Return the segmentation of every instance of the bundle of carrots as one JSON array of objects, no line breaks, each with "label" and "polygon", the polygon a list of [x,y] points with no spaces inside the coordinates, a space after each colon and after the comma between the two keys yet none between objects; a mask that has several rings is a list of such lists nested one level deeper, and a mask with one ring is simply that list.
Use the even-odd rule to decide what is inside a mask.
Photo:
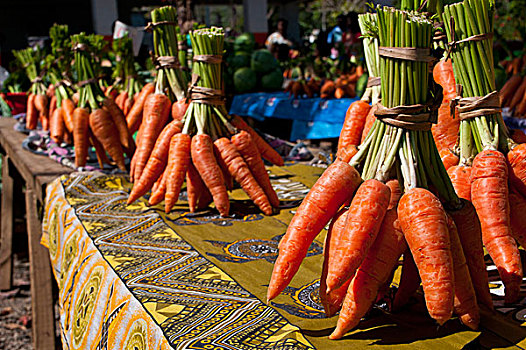
[{"label": "bundle of carrots", "polygon": [[429,315],[442,325],[455,313],[468,327],[477,328],[480,319],[477,301],[492,308],[477,217],[472,205],[457,196],[441,160],[430,130],[434,112],[432,99],[437,97],[429,96],[429,70],[432,24],[423,14],[395,10],[387,7],[377,7],[378,36],[382,102],[378,107],[374,123],[361,146],[351,145],[343,149],[338,158],[321,176],[299,207],[279,245],[279,255],[275,263],[267,294],[268,300],[274,299],[290,282],[298,270],[310,244],[325,226],[330,222],[325,244],[325,256],[320,283],[320,296],[327,314],[332,315],[340,310],[337,327],[329,338],[338,339],[357,325],[376,299],[378,294],[391,282],[393,270],[402,254],[404,261],[400,284],[393,304],[398,307],[402,306],[419,287],[421,281]]},{"label": "bundle of carrots", "polygon": [[138,76],[135,68],[132,43],[132,38],[125,36],[114,40],[113,39],[112,48],[115,55],[116,65],[113,71],[112,78],[115,80],[109,90],[114,90],[117,94],[115,98],[115,102],[123,112],[126,117],[128,115],[143,86],[143,85]]},{"label": "bundle of carrots", "polygon": [[526,227],[521,221],[524,216],[522,203],[526,203],[526,175],[526,153],[524,144],[518,145],[509,137],[507,129],[501,117],[499,96],[496,90],[493,62],[492,40],[489,34],[493,32],[494,9],[495,4],[487,0],[466,1],[461,3],[445,6],[443,16],[452,58],[456,81],[460,89],[457,93],[460,126],[458,143],[459,147],[459,165],[448,169],[452,182],[459,196],[472,202],[480,219],[482,239],[497,268],[505,287],[505,302],[515,302],[518,298],[523,275],[521,260],[516,241],[524,247]]},{"label": "bundle of carrots", "polygon": [[[131,158],[135,149],[135,144],[126,124],[126,120],[122,111],[111,97],[106,97],[101,88],[100,81],[100,64],[97,59],[97,52],[101,50],[103,44],[102,37],[81,33],[72,36],[72,40],[79,97],[78,104],[73,113],[73,138],[75,150],[75,165],[80,168],[86,165],[90,144],[94,146],[101,170],[104,166],[104,163],[113,164],[107,157],[108,154],[121,171],[126,171],[124,152]],[[68,113],[65,106],[65,114]]]},{"label": "bundle of carrots", "polygon": [[41,68],[40,62],[43,57],[43,52],[38,48],[28,48],[12,52],[15,57],[25,69],[27,76],[32,83],[27,103],[26,122],[26,128],[30,130],[35,130],[40,121],[43,130],[49,130],[49,100],[46,87],[43,81],[45,73],[45,70]]},{"label": "bundle of carrots", "polygon": [[[155,205],[164,199],[165,211],[169,213],[177,201],[185,178],[189,207],[192,212],[207,207],[213,200],[216,208],[222,216],[228,216],[230,204],[227,191],[233,189],[233,180],[237,181],[262,212],[270,216],[279,205],[279,201],[271,185],[261,157],[265,158],[277,164],[283,164],[281,157],[238,117],[231,118],[227,113],[222,92],[221,63],[222,59],[224,36],[222,29],[212,28],[195,30],[190,33],[193,52],[192,84],[189,90],[190,103],[183,118],[176,118],[165,126],[169,110],[164,107],[156,106],[150,98],[145,106],[145,119],[149,108],[156,112],[155,118],[144,124],[135,163],[132,167],[134,186],[128,199],[128,204],[133,202],[152,189],[148,204]],[[151,139],[149,150],[143,152],[145,141]],[[151,138],[147,135],[151,130],[160,136]]]},{"label": "bundle of carrots", "polygon": [[518,73],[511,76],[506,82],[499,92],[500,101],[502,107],[507,107],[513,111],[514,117],[521,118],[526,118],[526,77]]}]

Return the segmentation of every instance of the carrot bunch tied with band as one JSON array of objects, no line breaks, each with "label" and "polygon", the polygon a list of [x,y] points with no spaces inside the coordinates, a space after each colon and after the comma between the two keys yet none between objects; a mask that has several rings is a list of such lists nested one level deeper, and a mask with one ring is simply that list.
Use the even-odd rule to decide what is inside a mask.
[{"label": "carrot bunch tied with band", "polygon": [[[279,251],[267,292],[267,300],[273,300],[286,288],[300,268],[309,246],[326,225],[330,223],[326,244],[320,284],[320,297],[327,314],[332,315],[340,311],[337,327],[329,338],[339,339],[356,326],[391,279],[400,257],[404,256],[404,269],[402,273],[403,289],[395,300],[398,308],[415,292],[421,281],[429,315],[442,326],[455,312],[467,326],[476,329],[480,318],[476,297],[489,295],[489,287],[478,268],[468,269],[467,262],[483,259],[481,236],[468,238],[461,237],[455,226],[459,211],[465,208],[463,213],[468,213],[469,206],[459,198],[443,164],[431,131],[442,96],[439,89],[429,79],[430,63],[434,61],[430,51],[433,26],[427,15],[413,11],[403,11],[377,6],[375,15],[368,15],[367,30],[377,41],[376,59],[382,99],[374,108],[375,120],[360,145],[349,145],[339,150],[339,157],[321,176],[299,207],[279,245]],[[465,229],[464,223],[459,221],[458,226]],[[457,273],[462,281],[455,281]],[[447,211],[452,213],[452,219],[448,217]]]},{"label": "carrot bunch tied with band", "polygon": [[[230,204],[228,191],[232,189],[232,181],[235,180],[259,209],[266,215],[271,215],[279,205],[279,200],[271,184],[261,156],[274,157],[278,163],[281,158],[240,118],[229,116],[226,110],[222,86],[221,66],[224,40],[223,29],[213,27],[195,30],[190,33],[193,51],[192,79],[187,95],[189,103],[182,117],[176,118],[165,127],[156,129],[160,134],[149,157],[137,157],[134,166],[134,186],[128,200],[130,204],[148,192],[158,180],[149,202],[153,205],[164,200],[164,211],[169,214],[177,202],[185,180],[190,212],[205,208],[212,200],[220,215],[225,217],[230,215]],[[144,133],[152,129],[152,125],[146,126],[143,121],[141,140],[145,138]],[[139,149],[145,144],[140,140]]]},{"label": "carrot bunch tied with band", "polygon": [[526,228],[514,232],[510,218],[510,192],[513,191],[524,197],[526,192],[521,190],[526,182],[526,178],[520,174],[526,169],[526,150],[512,140],[502,119],[499,96],[496,90],[492,40],[494,23],[495,3],[487,0],[473,0],[445,6],[442,17],[448,42],[447,56],[451,59],[456,83],[456,95],[451,99],[452,110],[456,108],[460,125],[456,147],[460,163],[448,170],[456,190],[460,196],[472,202],[480,220],[480,232],[483,242],[496,266],[505,287],[505,302],[514,302],[518,300],[523,273],[516,239],[526,232]]},{"label": "carrot bunch tied with band", "polygon": [[[101,169],[107,163],[114,164],[122,171],[126,172],[125,153],[130,157],[133,155],[134,145],[125,121],[124,115],[111,97],[105,96],[102,89],[100,60],[98,56],[104,45],[103,36],[80,34],[72,35],[72,43],[73,47],[79,97],[78,103],[72,114],[73,124],[73,138],[75,149],[75,165],[80,168],[86,165],[89,146],[94,146]],[[112,158],[112,163],[110,163],[108,156]]]}]

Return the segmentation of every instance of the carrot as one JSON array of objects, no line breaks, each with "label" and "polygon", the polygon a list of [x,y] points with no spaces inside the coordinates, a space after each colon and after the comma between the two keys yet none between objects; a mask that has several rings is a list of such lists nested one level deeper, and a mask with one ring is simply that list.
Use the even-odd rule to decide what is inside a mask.
[{"label": "carrot", "polygon": [[509,130],[511,139],[516,143],[520,144],[522,143],[526,143],[526,134],[520,129],[511,129]]},{"label": "carrot", "polygon": [[361,137],[368,113],[371,107],[367,102],[360,100],[354,102],[349,106],[340,135],[338,143],[338,153],[349,145],[354,145],[358,146],[360,143]]},{"label": "carrot", "polygon": [[223,137],[215,141],[214,144],[219,151],[222,158],[227,166],[230,173],[248,195],[250,198],[259,208],[265,215],[271,215],[273,212],[272,206],[269,201],[267,196],[250,171],[249,167],[235,147],[227,138]]},{"label": "carrot", "polygon": [[515,108],[522,100],[525,92],[526,90],[526,77],[523,77],[521,82],[520,84],[514,92],[512,97],[508,106],[511,109]]},{"label": "carrot", "polygon": [[74,103],[76,105],[78,104],[79,98],[79,93],[77,90],[71,97],[71,99]]},{"label": "carrot", "polygon": [[253,140],[261,155],[265,159],[275,165],[282,166],[284,162],[281,156],[265,141],[247,124],[245,122],[241,117],[234,115],[231,121],[232,125],[239,129],[247,131],[252,136]]},{"label": "carrot", "polygon": [[205,185],[202,180],[194,166],[191,161],[188,166],[188,169],[186,177],[187,191],[188,202],[190,210],[192,213],[197,210],[199,201],[203,191],[205,190]]},{"label": "carrot", "polygon": [[509,162],[511,173],[510,171],[509,177],[510,181],[513,186],[521,195],[526,196],[526,144],[521,144],[508,151],[507,158]]},{"label": "carrot", "polygon": [[76,108],[73,113],[74,131],[73,135],[75,154],[75,167],[85,167],[88,155],[88,139],[89,117],[89,110],[85,108]]},{"label": "carrot", "polygon": [[420,286],[421,280],[415,263],[412,255],[408,250],[403,256],[403,262],[401,275],[399,284],[394,299],[392,303],[392,307],[393,311],[397,311],[407,304],[412,296],[413,296]]},{"label": "carrot", "polygon": [[246,131],[242,131],[233,136],[231,140],[247,164],[252,174],[265,193],[273,207],[278,208],[280,204],[278,197],[270,182],[269,176],[266,170],[263,162],[250,134]]},{"label": "carrot", "polygon": [[330,98],[334,95],[336,88],[335,84],[333,81],[329,80],[327,80],[323,85],[320,91],[320,97],[323,99]]},{"label": "carrot", "polygon": [[429,191],[422,188],[414,188],[406,191],[399,201],[398,210],[399,222],[419,272],[423,287],[427,308],[430,315],[441,325],[447,321],[452,315],[454,298],[454,281],[453,266],[447,224],[446,214],[438,198]]},{"label": "carrot", "polygon": [[526,201],[521,195],[516,192],[512,190],[509,194],[510,214],[510,219],[511,225],[512,235],[518,242],[523,248],[526,247]]},{"label": "carrot", "polygon": [[192,137],[191,152],[192,160],[204,183],[211,193],[217,209],[222,216],[228,217],[230,205],[227,192],[222,174],[214,155],[213,146],[210,136],[203,134],[199,134]]},{"label": "carrot", "polygon": [[148,205],[153,206],[158,204],[162,201],[164,200],[166,192],[167,184],[167,177],[169,176],[163,176],[157,188],[156,189],[149,198]]},{"label": "carrot", "polygon": [[387,212],[383,221],[381,230],[351,282],[349,286],[341,309],[336,328],[328,339],[338,339],[351,329],[357,326],[360,320],[367,312],[376,299],[380,287],[386,283],[391,275],[391,272],[396,265],[400,256],[406,249],[406,244],[403,234],[399,228],[397,229],[395,223],[397,219],[397,214],[396,209],[392,209]]},{"label": "carrot", "polygon": [[501,278],[505,286],[505,302],[513,302],[518,298],[522,279],[522,268],[519,251],[512,236],[510,225],[510,215],[508,197],[508,170],[506,159],[501,152],[491,150],[484,150],[477,155],[473,161],[471,181],[471,196],[472,202],[480,219],[483,242],[498,269]]},{"label": "carrot", "polygon": [[387,181],[386,184],[389,187],[390,191],[390,199],[388,207],[388,209],[391,209],[397,206],[402,193],[398,180],[394,179]]},{"label": "carrot", "polygon": [[162,181],[166,171],[166,168],[161,174],[157,180],[156,180],[151,189],[152,194],[153,193],[156,192],[156,191],[158,187]]},{"label": "carrot", "polygon": [[500,101],[502,106],[506,106],[509,102],[518,88],[522,81],[522,77],[518,74],[514,74],[511,78],[509,78],[501,89],[499,93],[499,95]]},{"label": "carrot", "polygon": [[356,145],[351,144],[346,147],[339,150],[339,155],[338,153],[337,158],[344,162],[349,162],[352,158],[358,151],[358,149]]},{"label": "carrot", "polygon": [[291,88],[289,96],[292,95],[296,98],[301,97],[304,91],[304,85],[299,81],[294,81],[291,86]]},{"label": "carrot", "polygon": [[37,94],[34,99],[34,103],[37,110],[39,114],[39,119],[42,125],[43,130],[49,130],[49,119],[48,112],[49,114],[48,103],[48,99],[47,95],[43,94]]},{"label": "carrot", "polygon": [[145,101],[143,115],[143,129],[141,133],[141,138],[136,151],[137,153],[137,159],[135,165],[135,177],[139,180],[153,149],[157,138],[165,125],[170,111],[171,104],[167,96],[163,94],[151,94]]},{"label": "carrot", "polygon": [[119,107],[122,110],[124,110],[124,102],[128,95],[129,94],[125,91],[121,91],[118,95],[115,100],[115,102]]},{"label": "carrot", "polygon": [[439,152],[442,161],[446,170],[447,170],[451,167],[458,164],[459,162],[459,157],[449,149],[445,148],[447,149],[441,149]]},{"label": "carrot", "polygon": [[177,101],[172,104],[171,115],[174,120],[182,120],[188,108],[189,104],[186,100],[182,99],[184,100]]},{"label": "carrot", "polygon": [[373,178],[362,183],[358,189],[352,200],[347,218],[345,229],[341,232],[341,236],[332,238],[336,244],[330,246],[335,250],[329,252],[332,263],[329,264],[326,283],[328,292],[341,286],[346,280],[350,279],[362,262],[375,239],[380,229],[381,224],[388,207],[390,198],[390,190],[388,186]]},{"label": "carrot", "polygon": [[455,286],[454,312],[460,319],[463,324],[474,330],[478,328],[480,318],[475,293],[466,260],[454,221],[449,215],[447,221],[454,272]]},{"label": "carrot", "polygon": [[[134,183],[140,180],[139,179],[135,171],[135,167],[138,156],[136,151],[133,155],[130,165],[130,180],[133,184]],[[142,124],[141,124],[138,131],[137,132],[136,138],[137,142],[137,147],[140,147],[140,143],[143,129],[144,129],[144,125]],[[166,148],[168,149],[168,144]]]},{"label": "carrot", "polygon": [[107,111],[103,109],[94,109],[89,116],[89,124],[94,136],[102,145],[105,150],[115,162],[120,170],[126,171],[122,147],[121,146],[118,137],[115,132],[116,127],[111,117]]},{"label": "carrot", "polygon": [[463,198],[469,201],[471,200],[471,180],[472,166],[460,166],[456,165],[447,169],[448,174],[450,178],[456,193],[461,198]]},{"label": "carrot", "polygon": [[447,212],[454,220],[459,236],[470,273],[471,278],[478,302],[492,310],[493,306],[492,298],[489,289],[488,276],[484,259],[484,255],[480,222],[474,207],[472,203],[462,198],[462,208]]},{"label": "carrot", "polygon": [[342,204],[349,199],[361,182],[360,174],[347,163],[337,160],[327,168],[308,193],[297,210],[288,227],[285,235],[281,240],[279,246],[279,254],[275,263],[267,294],[267,300],[274,299],[289,283],[297,271],[313,240],[334,216]]},{"label": "carrot", "polygon": [[51,117],[50,124],[50,136],[52,140],[58,144],[59,144],[63,141],[64,131],[64,125],[63,118],[62,116],[63,112],[62,108],[56,108]]},{"label": "carrot", "polygon": [[377,105],[373,105],[369,111],[367,115],[365,123],[361,137],[361,140],[362,144],[368,134],[374,123],[376,119],[376,118],[374,114],[377,109]]},{"label": "carrot", "polygon": [[181,132],[182,126],[181,121],[171,121],[163,130],[157,139],[151,154],[140,178],[136,181],[128,199],[127,203],[130,204],[148,192],[159,177],[166,167],[168,157],[170,141],[174,135]]},{"label": "carrot", "polygon": [[62,107],[64,112],[63,115],[64,122],[67,129],[70,133],[74,133],[74,123],[73,112],[75,108],[75,106],[74,102],[70,99],[66,99],[62,101]]},{"label": "carrot", "polygon": [[432,125],[432,133],[438,150],[446,148],[450,149],[454,148],[457,142],[459,131],[460,123],[460,119],[458,116],[458,109],[455,110],[455,115],[451,115],[449,101],[442,103],[438,111],[438,116],[437,123]]},{"label": "carrot", "polygon": [[343,88],[341,87],[337,87],[334,92],[334,96],[336,99],[340,99],[345,97],[345,92]]},{"label": "carrot", "polygon": [[442,87],[443,91],[443,102],[449,103],[450,100],[456,96],[456,84],[453,70],[453,66],[451,60],[441,60],[437,62],[433,69],[433,77],[436,83],[437,83]]},{"label": "carrot", "polygon": [[109,113],[117,129],[118,134],[120,142],[126,151],[127,154],[130,155],[134,153],[135,149],[135,143],[128,129],[126,122],[126,118],[123,112],[117,105],[113,99],[109,98],[105,98],[103,101],[103,105]]},{"label": "carrot", "polygon": [[51,99],[50,97],[49,108],[49,113],[48,113],[50,121],[50,129],[51,127],[51,118],[53,114],[57,107],[57,99],[55,95],[52,95]]},{"label": "carrot", "polygon": [[124,100],[122,111],[123,111],[124,115],[128,115],[130,111],[134,104],[134,100],[133,96],[127,96]]},{"label": "carrot", "polygon": [[328,267],[331,262],[329,252],[331,249],[331,244],[334,244],[333,237],[339,236],[344,229],[349,209],[348,207],[343,207],[332,219],[324,244],[324,258],[319,290],[320,299],[325,311],[326,317],[331,317],[337,313],[341,308],[344,299],[347,292],[347,289],[352,279],[348,279],[342,286],[327,293],[326,279],[328,271]]},{"label": "carrot", "polygon": [[135,102],[134,102],[133,106],[127,115],[127,122],[128,128],[132,134],[137,131],[141,122],[142,117],[143,113],[143,109],[146,100],[149,95],[153,93],[155,89],[155,85],[153,83],[149,83],[144,86]]},{"label": "carrot", "polygon": [[169,213],[177,201],[180,193],[181,187],[184,181],[190,159],[191,140],[191,136],[187,134],[179,133],[173,136],[170,143],[169,157],[167,167],[167,175],[165,202],[165,212]]},{"label": "carrot", "polygon": [[28,97],[26,113],[26,128],[30,130],[34,130],[37,126],[38,122],[38,112],[35,106],[34,100],[36,95],[31,93],[30,93]]},{"label": "carrot", "polygon": [[234,186],[234,179],[230,172],[229,173],[228,167],[225,162],[221,156],[220,152],[215,144],[214,143],[213,147],[216,160],[221,170],[225,184],[226,187],[228,191],[232,191]]}]

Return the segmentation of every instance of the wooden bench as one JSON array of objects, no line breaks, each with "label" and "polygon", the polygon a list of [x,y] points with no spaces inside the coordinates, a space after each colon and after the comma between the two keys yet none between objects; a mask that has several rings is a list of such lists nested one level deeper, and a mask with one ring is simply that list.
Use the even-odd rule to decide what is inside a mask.
[{"label": "wooden bench", "polygon": [[13,231],[13,211],[14,199],[23,196],[23,187],[25,187],[26,214],[30,268],[30,275],[32,306],[32,317],[33,343],[35,349],[55,349],[55,332],[54,307],[52,293],[52,275],[48,250],[40,244],[41,234],[41,210],[45,195],[45,189],[46,185],[61,175],[71,173],[73,170],[58,163],[47,157],[34,154],[22,148],[22,142],[27,136],[14,130],[15,120],[11,118],[0,118],[0,151],[2,158],[2,171],[0,251],[0,290],[12,289],[12,253]]}]

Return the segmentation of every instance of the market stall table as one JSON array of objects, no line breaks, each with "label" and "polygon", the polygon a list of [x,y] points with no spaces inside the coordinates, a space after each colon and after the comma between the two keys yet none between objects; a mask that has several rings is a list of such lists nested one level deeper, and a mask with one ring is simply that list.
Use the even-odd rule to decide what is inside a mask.
[{"label": "market stall table", "polygon": [[54,349],[55,344],[54,317],[54,310],[52,296],[52,275],[47,250],[39,244],[41,233],[41,223],[39,215],[42,209],[46,186],[60,175],[72,173],[72,169],[65,167],[46,157],[34,154],[22,148],[22,142],[27,135],[14,131],[15,119],[9,118],[0,118],[0,141],[2,160],[2,195],[0,255],[0,289],[10,289],[12,285],[12,251],[13,229],[13,211],[14,199],[23,197],[23,187],[25,187],[26,214],[29,252],[32,306],[33,342],[36,349]]},{"label": "market stall table", "polygon": [[426,315],[422,302],[413,303],[404,311],[392,314],[375,308],[359,328],[339,341],[329,341],[327,337],[336,323],[336,317],[325,318],[318,296],[319,275],[321,268],[324,233],[313,243],[299,272],[285,291],[268,305],[264,303],[267,285],[277,253],[278,240],[285,232],[295,210],[323,169],[296,164],[283,167],[270,167],[270,178],[282,202],[281,213],[270,217],[261,216],[239,189],[232,191],[232,218],[219,218],[213,210],[193,214],[187,212],[184,190],[180,202],[169,215],[164,214],[162,205],[148,207],[144,198],[129,206],[125,204],[131,187],[126,177],[87,173],[61,177],[48,186],[43,227],[42,243],[48,247],[55,277],[58,283],[62,342],[67,349],[296,349],[363,348],[371,346],[401,349],[491,348],[496,347],[520,349],[526,347],[524,323],[525,306],[502,304],[502,286],[494,266],[488,266],[497,313],[483,312],[481,330],[477,332],[464,328],[456,318],[439,327]]}]

